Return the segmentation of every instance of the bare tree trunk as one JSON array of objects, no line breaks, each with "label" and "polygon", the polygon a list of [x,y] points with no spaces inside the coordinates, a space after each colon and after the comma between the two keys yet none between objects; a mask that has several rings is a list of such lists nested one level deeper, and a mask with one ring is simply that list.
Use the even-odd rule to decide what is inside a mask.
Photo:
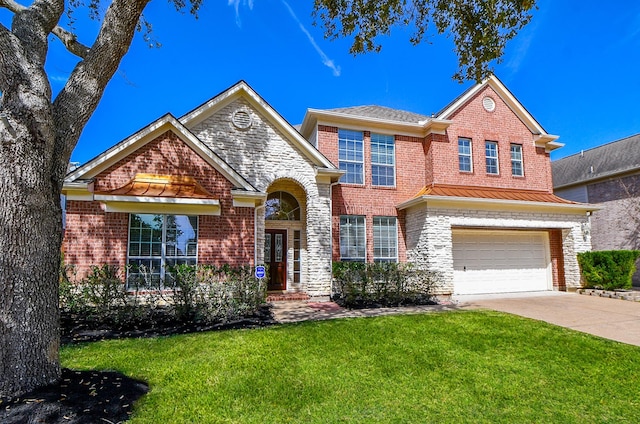
[{"label": "bare tree trunk", "polygon": [[45,144],[44,140],[31,140],[27,143],[20,140],[21,148],[15,149],[15,144],[2,142],[0,149],[0,302],[1,308],[0,334],[0,395],[9,397],[18,395],[39,386],[53,382],[60,377],[59,352],[58,274],[61,239],[61,212],[58,186],[53,182],[50,173],[50,157],[46,159],[38,145]]}]

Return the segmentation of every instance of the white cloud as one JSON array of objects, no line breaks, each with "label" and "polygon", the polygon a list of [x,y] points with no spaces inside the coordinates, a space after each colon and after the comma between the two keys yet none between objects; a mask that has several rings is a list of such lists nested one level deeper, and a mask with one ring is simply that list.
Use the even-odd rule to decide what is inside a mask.
[{"label": "white cloud", "polygon": [[228,0],[228,5],[234,7],[236,18],[236,25],[241,28],[241,22],[239,10],[241,4],[242,5],[248,7],[251,11],[253,8],[253,0]]},{"label": "white cloud", "polygon": [[328,67],[333,71],[333,76],[340,76],[341,71],[340,66],[336,65],[334,61],[327,56],[322,49],[318,45],[313,37],[306,28],[301,22],[288,3],[284,0],[282,2],[288,10],[290,14],[299,26],[301,30],[307,37],[309,41],[313,47],[319,55],[321,59],[323,64]]}]

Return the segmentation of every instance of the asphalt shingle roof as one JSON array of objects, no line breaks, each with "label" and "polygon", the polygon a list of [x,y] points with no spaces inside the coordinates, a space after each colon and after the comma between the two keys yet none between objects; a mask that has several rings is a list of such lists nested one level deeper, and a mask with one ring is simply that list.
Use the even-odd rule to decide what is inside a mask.
[{"label": "asphalt shingle roof", "polygon": [[396,121],[402,122],[413,123],[430,119],[429,116],[401,110],[381,106],[371,105],[364,106],[360,106],[341,108],[329,109],[328,112],[333,112],[346,114],[363,117]]},{"label": "asphalt shingle roof", "polygon": [[632,136],[575,154],[552,162],[553,184],[555,188],[577,184],[635,170],[640,170],[640,133]]}]

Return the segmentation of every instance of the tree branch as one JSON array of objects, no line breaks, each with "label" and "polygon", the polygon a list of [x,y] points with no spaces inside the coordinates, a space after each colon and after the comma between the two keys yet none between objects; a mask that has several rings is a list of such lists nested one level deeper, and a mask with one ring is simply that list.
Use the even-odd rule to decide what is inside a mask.
[{"label": "tree branch", "polygon": [[62,180],[67,168],[67,162],[78,140],[82,130],[95,110],[104,92],[105,87],[116,71],[123,57],[128,51],[138,24],[142,12],[150,0],[114,0],[106,10],[100,31],[96,40],[83,61],[79,62],[71,74],[66,84],[53,103],[53,112],[57,130],[56,141],[56,149],[59,154],[60,162],[54,165],[57,168],[51,171]]},{"label": "tree branch", "polygon": [[[89,51],[89,47],[77,41],[77,36],[57,25],[50,31],[63,43],[69,52],[81,58],[85,58]],[[9,10],[15,14],[23,11],[28,8],[12,0],[0,0],[0,6]]]}]

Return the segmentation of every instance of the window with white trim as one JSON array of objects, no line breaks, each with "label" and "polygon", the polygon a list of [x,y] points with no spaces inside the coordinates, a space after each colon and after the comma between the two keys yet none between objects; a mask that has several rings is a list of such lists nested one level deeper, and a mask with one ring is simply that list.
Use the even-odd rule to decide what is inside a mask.
[{"label": "window with white trim", "polygon": [[472,172],[472,147],[471,140],[466,138],[459,138],[458,143],[459,167],[459,171],[464,172]]},{"label": "window with white trim", "polygon": [[127,280],[129,289],[133,285],[160,288],[172,277],[167,269],[172,266],[182,264],[195,265],[197,261],[198,216],[147,214],[130,214],[129,231],[128,258],[129,271]]},{"label": "window with white trim", "polygon": [[340,218],[340,256],[342,261],[351,261],[364,262],[366,258],[365,216],[343,215]]},{"label": "window with white trim", "polygon": [[492,174],[496,175],[499,174],[498,155],[498,146],[497,142],[489,141],[485,141],[486,170],[487,174]]},{"label": "window with white trim", "polygon": [[377,262],[397,262],[398,258],[397,238],[397,221],[396,217],[389,217],[379,216],[373,218],[373,231],[374,261]]},{"label": "window with white trim", "polygon": [[371,133],[371,155],[372,177],[372,185],[377,186],[395,186],[395,149],[394,136],[377,134]]},{"label": "window with white trim", "polygon": [[338,138],[339,168],[346,173],[341,177],[340,182],[354,184],[364,184],[364,151],[363,132],[350,130],[338,129]]},{"label": "window with white trim", "polygon": [[511,144],[510,149],[511,158],[512,176],[524,176],[523,169],[523,164],[522,145],[518,144]]}]

